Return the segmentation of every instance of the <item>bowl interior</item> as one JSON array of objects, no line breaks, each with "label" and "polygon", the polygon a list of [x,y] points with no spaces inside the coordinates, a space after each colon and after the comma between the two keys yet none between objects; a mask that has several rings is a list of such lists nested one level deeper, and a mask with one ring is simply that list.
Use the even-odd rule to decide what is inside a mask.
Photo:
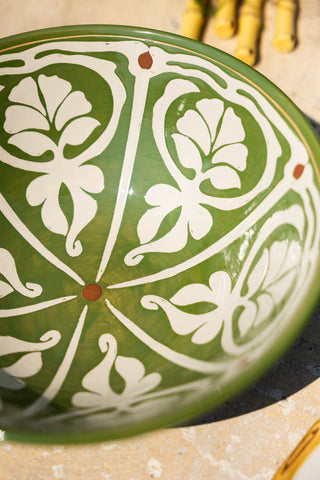
[{"label": "bowl interior", "polygon": [[119,437],[175,422],[191,416],[230,397],[263,372],[295,338],[314,305],[318,291],[315,280],[319,267],[319,168],[319,144],[303,116],[282,92],[252,69],[225,54],[207,46],[172,35],[130,28],[93,26],[40,31],[3,40],[0,45],[0,366],[1,426],[18,439],[42,441],[84,441]]}]

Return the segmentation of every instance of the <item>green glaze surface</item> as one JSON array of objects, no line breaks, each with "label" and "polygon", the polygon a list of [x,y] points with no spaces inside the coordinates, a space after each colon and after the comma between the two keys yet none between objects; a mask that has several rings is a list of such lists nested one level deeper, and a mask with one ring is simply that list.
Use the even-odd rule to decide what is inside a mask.
[{"label": "green glaze surface", "polygon": [[0,392],[1,400],[0,427],[19,440],[54,442],[77,442],[121,437],[180,421],[218,404],[247,385],[271,364],[295,338],[314,306],[319,289],[315,280],[319,272],[319,143],[305,119],[285,95],[261,75],[230,56],[205,45],[173,35],[128,27],[92,26],[45,30],[3,39],[0,44]]}]

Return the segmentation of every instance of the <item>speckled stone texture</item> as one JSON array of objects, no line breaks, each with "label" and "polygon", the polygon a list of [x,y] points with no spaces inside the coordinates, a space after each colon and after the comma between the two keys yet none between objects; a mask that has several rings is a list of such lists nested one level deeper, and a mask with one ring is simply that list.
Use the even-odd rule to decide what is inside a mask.
[{"label": "speckled stone texture", "polygon": [[[226,405],[187,426],[166,429],[125,441],[73,447],[53,447],[0,443],[0,478],[8,480],[79,480],[148,480],[152,479],[179,480],[271,480],[277,469],[306,431],[320,416],[320,310],[318,310],[300,338],[285,358],[279,361],[268,374],[248,391]],[[178,33],[186,0],[48,0],[0,0],[0,17],[1,35],[5,36],[33,29],[66,24],[105,23],[143,26]],[[265,8],[264,28],[260,44],[260,62],[256,67],[284,91],[312,121],[320,135],[320,65],[319,58],[320,36],[320,0],[304,0],[298,19],[298,46],[292,54],[282,54],[274,50],[272,43],[274,28],[275,2],[267,0]],[[236,39],[220,41],[212,31],[212,18],[205,28],[203,40],[230,53],[235,49]]]}]

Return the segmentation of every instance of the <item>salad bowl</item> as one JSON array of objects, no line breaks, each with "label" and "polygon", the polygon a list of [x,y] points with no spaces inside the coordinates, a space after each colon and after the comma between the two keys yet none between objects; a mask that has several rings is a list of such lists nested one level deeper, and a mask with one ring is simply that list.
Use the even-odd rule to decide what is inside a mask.
[{"label": "salad bowl", "polygon": [[316,304],[318,293],[320,225],[319,142],[302,113],[276,86],[245,64],[209,46],[171,34],[130,27],[104,26],[80,26],[41,30],[0,40],[0,426],[11,439],[41,442],[82,442],[119,438],[186,420],[222,403],[261,375],[295,340]]}]

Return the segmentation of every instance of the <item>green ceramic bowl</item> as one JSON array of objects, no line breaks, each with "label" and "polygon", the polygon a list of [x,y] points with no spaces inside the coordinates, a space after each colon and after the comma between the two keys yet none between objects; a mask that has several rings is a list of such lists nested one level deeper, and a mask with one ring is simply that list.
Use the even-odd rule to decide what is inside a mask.
[{"label": "green ceramic bowl", "polygon": [[222,402],[257,378],[294,340],[314,306],[318,293],[320,225],[319,144],[306,119],[282,92],[254,70],[226,54],[211,47],[178,36],[129,27],[89,26],[51,29],[11,37],[0,41],[0,384],[1,404],[0,425],[12,439],[45,442],[79,442],[121,437],[182,421]]}]

